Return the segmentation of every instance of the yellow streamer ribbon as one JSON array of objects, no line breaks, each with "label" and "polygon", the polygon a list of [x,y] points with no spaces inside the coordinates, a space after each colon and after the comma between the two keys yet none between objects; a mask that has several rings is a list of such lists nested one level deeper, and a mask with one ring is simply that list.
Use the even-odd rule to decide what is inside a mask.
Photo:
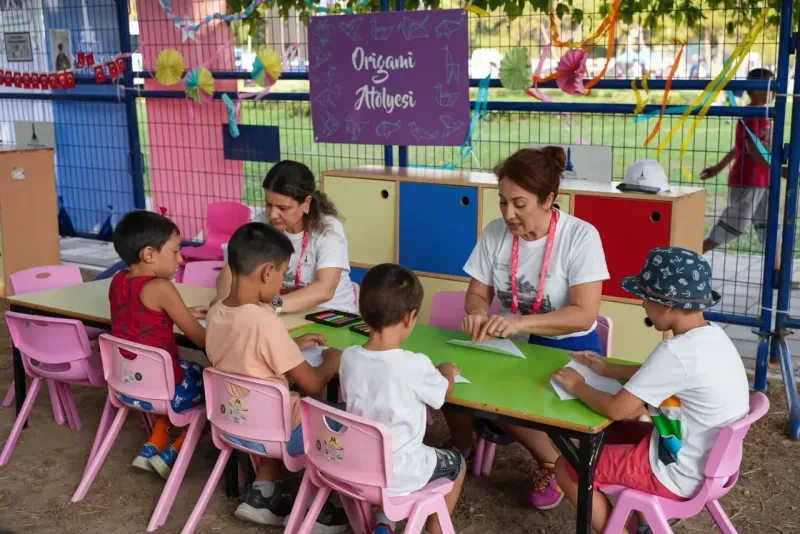
[{"label": "yellow streamer ribbon", "polygon": [[480,17],[489,16],[490,14],[489,12],[479,7],[470,4],[465,7],[465,10],[475,14]]},{"label": "yellow streamer ribbon", "polygon": [[641,85],[646,94],[643,98],[636,84],[637,79],[632,80],[631,85],[636,101],[636,106],[634,112],[635,115],[640,114],[649,101],[649,95],[648,80],[651,72],[646,72],[641,79]]},{"label": "yellow streamer ribbon", "polygon": [[[657,157],[666,147],[672,138],[682,126],[693,110],[705,100],[705,103],[695,118],[680,148],[680,156],[682,160],[697,127],[705,116],[718,95],[735,75],[739,67],[754,44],[764,25],[768,10],[764,10],[757,23],[736,48],[732,54],[730,67],[727,72],[723,69],[695,99],[689,104],[677,123],[657,148]],[[681,164],[681,171],[687,180],[691,181],[691,173]],[[706,100],[706,95],[710,93],[710,97]]]}]

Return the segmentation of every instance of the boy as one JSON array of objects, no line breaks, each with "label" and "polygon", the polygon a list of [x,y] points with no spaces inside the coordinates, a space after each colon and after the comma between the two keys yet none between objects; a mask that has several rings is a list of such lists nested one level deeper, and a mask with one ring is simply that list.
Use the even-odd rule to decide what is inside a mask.
[{"label": "boy", "polygon": [[[618,484],[663,497],[678,500],[693,497],[701,484],[708,454],[721,429],[747,415],[749,408],[749,386],[742,361],[734,345],[720,327],[705,320],[703,310],[718,303],[720,295],[710,289],[710,266],[698,253],[681,248],[669,247],[652,250],[640,275],[622,280],[622,288],[643,300],[643,306],[654,327],[661,332],[671,331],[674,337],[661,342],[641,366],[613,364],[593,353],[577,353],[572,356],[601,375],[629,381],[619,393],[611,395],[589,387],[575,370],[564,367],[553,375],[556,380],[595,411],[618,422],[611,426],[594,475],[594,487]],[[577,499],[577,475],[562,455],[556,463],[556,477],[567,498],[575,503]],[[602,532],[609,516],[610,504],[600,491],[594,491],[592,524],[595,530]],[[645,403],[649,405],[652,422],[622,421],[636,415]],[[641,524],[638,532],[650,532],[649,526]]]},{"label": "boy", "polygon": [[[454,481],[453,489],[445,498],[448,510],[451,514],[457,502],[464,479],[463,458],[458,452],[433,448],[423,445],[427,419],[426,405],[439,410],[452,390],[458,370],[454,364],[444,363],[435,368],[427,356],[401,349],[400,345],[411,333],[415,325],[423,297],[423,289],[417,277],[405,267],[392,264],[381,264],[370,269],[362,281],[359,305],[363,320],[371,329],[370,337],[363,347],[354,346],[346,349],[342,355],[340,379],[347,412],[379,422],[388,427],[392,434],[393,462],[392,484],[388,490],[391,496],[406,495],[420,489],[433,480],[446,479]],[[379,514],[377,534],[394,534],[395,525],[384,514]],[[433,534],[442,533],[436,516],[430,516],[426,524],[427,531]]]},{"label": "boy", "polygon": [[[770,120],[763,116],[746,118],[737,122],[734,146],[719,163],[702,171],[700,180],[707,180],[716,176],[732,163],[728,178],[729,188],[728,205],[710,231],[703,244],[703,254],[717,247],[739,238],[751,223],[760,242],[764,244],[766,240],[768,197],[770,178],[770,166],[745,128],[745,126],[758,137],[762,144],[769,150],[771,146],[772,128]],[[748,91],[749,106],[759,107],[768,106],[775,94],[770,91]],[[747,79],[766,81],[774,79],[774,74],[769,69],[757,68],[748,72]]]},{"label": "boy", "polygon": [[[301,349],[326,343],[321,335],[309,334],[293,339],[272,308],[260,306],[262,302],[270,302],[280,291],[293,247],[288,237],[267,224],[254,222],[240,227],[233,235],[228,246],[228,261],[233,276],[230,295],[210,308],[207,319],[207,354],[214,367],[222,371],[277,382],[287,386],[290,379],[307,395],[319,396],[338,369],[342,351],[328,349],[323,352],[323,363],[317,368],[311,367],[302,356]],[[276,485],[281,465],[279,460],[262,458],[255,482],[235,512],[236,518],[266,525],[281,526],[291,511],[291,501],[283,496]],[[345,512],[328,501],[319,515],[314,533],[335,534],[347,530],[348,523]],[[298,393],[292,391],[291,398],[293,432],[286,450],[292,457],[303,453],[303,438],[299,412],[300,398]]]},{"label": "boy", "polygon": [[[177,413],[204,403],[204,393],[202,379],[202,367],[196,363],[179,359],[173,326],[177,325],[196,346],[201,348],[205,346],[205,331],[196,318],[205,316],[205,308],[187,308],[172,281],[181,262],[179,229],[171,220],[161,215],[145,211],[134,211],[125,215],[114,231],[113,241],[116,252],[129,268],[119,272],[113,277],[109,290],[111,317],[111,334],[122,339],[166,350],[172,357],[175,391],[172,407]],[[167,480],[185,437],[185,431],[170,446],[169,419],[161,415],[156,421],[153,432],[133,462],[133,466],[143,470],[156,472]],[[137,400],[121,396],[120,401],[133,405]]]}]

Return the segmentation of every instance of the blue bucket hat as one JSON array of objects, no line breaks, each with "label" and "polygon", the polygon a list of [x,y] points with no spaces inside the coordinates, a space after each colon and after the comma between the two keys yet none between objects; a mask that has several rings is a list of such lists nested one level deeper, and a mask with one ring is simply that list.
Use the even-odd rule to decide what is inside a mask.
[{"label": "blue bucket hat", "polygon": [[704,310],[717,304],[722,297],[711,289],[711,270],[707,261],[695,251],[677,247],[663,247],[651,250],[643,268],[637,276],[628,277],[622,280],[621,285],[624,290],[640,298],[666,306],[691,310]]}]

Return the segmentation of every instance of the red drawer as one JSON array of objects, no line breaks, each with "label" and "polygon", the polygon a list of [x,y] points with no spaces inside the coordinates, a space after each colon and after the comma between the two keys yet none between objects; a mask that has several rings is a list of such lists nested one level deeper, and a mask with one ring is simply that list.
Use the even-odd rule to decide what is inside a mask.
[{"label": "red drawer", "polygon": [[631,298],[630,294],[621,289],[620,282],[622,278],[637,274],[642,267],[650,251],[657,246],[670,246],[672,207],[672,202],[636,200],[630,199],[576,195],[574,199],[573,215],[593,225],[600,234],[611,279],[603,283],[603,295],[616,297]]}]

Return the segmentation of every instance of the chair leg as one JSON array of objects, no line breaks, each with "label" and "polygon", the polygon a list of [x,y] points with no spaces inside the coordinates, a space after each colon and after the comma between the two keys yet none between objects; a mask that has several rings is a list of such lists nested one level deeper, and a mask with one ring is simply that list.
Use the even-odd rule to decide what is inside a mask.
[{"label": "chair leg", "polygon": [[3,398],[2,405],[5,407],[9,407],[13,403],[15,396],[15,385],[13,379],[10,386],[10,387]]},{"label": "chair leg", "polygon": [[98,427],[89,456],[85,470],[94,458],[103,440],[109,429],[115,409],[110,400],[107,397]]},{"label": "chair leg", "polygon": [[314,488],[309,470],[306,470],[303,476],[303,478],[285,527],[285,534],[296,534],[300,531],[298,529],[305,516],[308,509],[308,503]]},{"label": "chair leg", "polygon": [[157,504],[148,526],[148,532],[153,532],[164,524],[191,459],[206,421],[205,410],[198,410],[189,426],[187,434],[178,456]]},{"label": "chair leg", "polygon": [[7,464],[14,449],[20,437],[23,428],[28,418],[34,403],[40,391],[42,380],[41,378],[34,378],[32,382],[31,386],[21,410],[17,417],[4,447],[0,456],[0,467]]},{"label": "chair leg", "polygon": [[482,475],[483,466],[484,452],[486,448],[486,441],[483,437],[479,437],[473,454],[473,472],[474,476],[478,477]]},{"label": "chair leg", "polygon": [[[60,391],[57,382],[51,379],[46,380],[55,422],[59,425],[63,425],[65,421],[65,409],[62,405],[63,403]],[[13,401],[13,394],[12,399]]]},{"label": "chair leg", "polygon": [[318,488],[314,500],[306,513],[305,517],[297,532],[294,534],[311,534],[313,530],[316,520],[320,513],[331,492],[331,489],[327,487]]},{"label": "chair leg", "polygon": [[126,407],[122,407],[118,409],[115,417],[94,457],[85,470],[80,483],[75,493],[72,498],[72,502],[78,502],[84,498],[106,458],[120,431],[126,419],[130,409]]},{"label": "chair leg", "polygon": [[436,505],[436,514],[443,534],[455,534],[455,532],[453,524],[443,496],[440,496]]},{"label": "chair leg", "polygon": [[363,511],[358,501],[350,497],[340,495],[341,502],[348,518],[351,530],[353,534],[371,534],[372,531],[368,529],[368,524],[365,517],[363,515]]},{"label": "chair leg", "polygon": [[232,451],[231,447],[220,451],[219,457],[199,498],[190,516],[181,533],[182,534],[193,534],[224,471]]},{"label": "chair leg", "polygon": [[377,527],[375,514],[372,506],[370,502],[364,501],[360,501],[359,504],[362,510],[363,516],[365,519],[368,533],[372,533],[375,529]]},{"label": "chair leg", "polygon": [[488,442],[486,449],[485,454],[483,461],[483,469],[482,474],[486,477],[490,476],[493,465],[493,461],[495,456],[496,450],[497,445],[493,442]]},{"label": "chair leg", "polygon": [[[432,502],[433,496],[424,501],[414,505],[410,513],[404,530],[404,534],[422,534],[427,518],[440,511],[436,503]],[[443,505],[444,505],[443,496],[439,496]],[[447,513],[446,506],[443,506],[445,514]],[[443,534],[449,534],[444,529]],[[452,534],[452,529],[449,533]]]},{"label": "chair leg", "polygon": [[68,410],[68,414],[71,414],[72,418],[72,423],[71,428],[74,430],[80,430],[82,423],[74,396],[70,388],[69,384],[61,383],[63,393],[62,398],[64,403]]},{"label": "chair leg", "polygon": [[721,534],[737,534],[737,530],[730,520],[718,501],[714,500],[706,504],[707,509],[720,530]]}]

